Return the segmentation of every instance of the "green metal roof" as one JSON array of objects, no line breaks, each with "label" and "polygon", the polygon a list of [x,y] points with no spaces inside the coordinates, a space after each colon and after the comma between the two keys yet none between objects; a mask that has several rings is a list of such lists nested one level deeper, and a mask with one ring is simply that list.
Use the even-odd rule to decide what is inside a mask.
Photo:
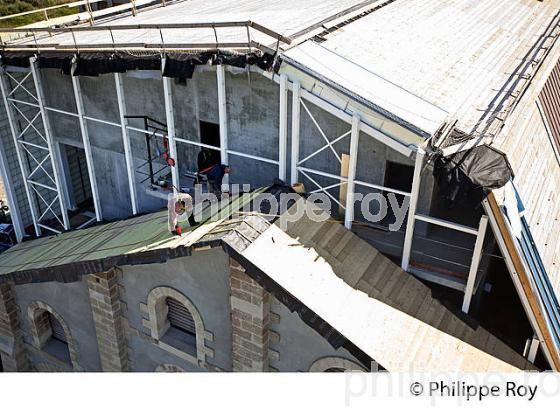
[{"label": "green metal roof", "polygon": [[[268,188],[261,188],[254,191],[235,196],[221,202],[219,208],[207,206],[200,212],[201,222],[192,230],[187,222],[180,225],[185,233],[181,236],[172,235],[168,230],[168,215],[167,210],[154,213],[48,237],[41,238],[17,245],[0,255],[0,282],[11,280],[22,282],[49,280],[74,281],[78,272],[68,272],[79,264],[83,274],[97,272],[111,264],[116,264],[116,260],[125,263],[130,255],[146,254],[146,263],[160,261],[159,254],[164,251],[184,252],[220,222],[241,209]],[[40,277],[40,273],[47,270],[55,274],[44,278]],[[100,265],[99,261],[107,262]],[[13,275],[19,272],[23,275]]]}]

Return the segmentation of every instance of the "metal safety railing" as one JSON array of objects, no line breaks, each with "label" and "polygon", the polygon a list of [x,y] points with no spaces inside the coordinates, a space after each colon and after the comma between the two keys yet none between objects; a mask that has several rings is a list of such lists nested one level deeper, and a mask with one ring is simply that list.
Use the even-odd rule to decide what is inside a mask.
[{"label": "metal safety railing", "polygon": [[[268,36],[275,42],[278,49],[280,43],[290,44],[292,40],[251,20],[243,21],[196,23],[160,24],[152,24],[88,26],[50,27],[28,27],[1,29],[1,33],[21,33],[33,38],[32,43],[23,43],[19,41],[3,42],[0,46],[4,51],[11,50],[35,50],[39,51],[46,50],[56,51],[81,50],[108,50],[113,51],[118,48],[155,49],[203,49],[236,48],[248,49],[257,48],[261,49],[269,47],[254,40],[251,35],[251,29]],[[185,30],[187,29],[211,29],[213,33],[213,41],[193,43],[166,42],[163,30]],[[140,30],[155,31],[159,34],[160,42],[147,42],[140,40],[132,42],[121,42],[115,41],[114,32],[132,31]],[[246,41],[219,41],[218,29],[235,28],[245,29]],[[102,42],[96,43],[89,40],[80,43],[79,33],[104,32],[110,34],[111,42]],[[70,33],[72,37],[71,44],[62,44],[55,41],[55,35]],[[39,36],[42,34],[46,35],[47,39]]]},{"label": "metal safety railing", "polygon": [[[169,165],[156,162],[163,157],[163,152],[161,152],[156,148],[155,153],[152,152],[152,141],[156,133],[160,133],[167,134],[167,125],[164,123],[147,116],[131,115],[125,115],[125,118],[130,119],[138,119],[143,120],[144,125],[147,155],[147,159],[136,167],[136,172],[146,177],[139,183],[143,183],[149,180],[153,186],[156,182],[156,178],[165,171],[169,169]],[[154,169],[154,165],[159,165],[159,169]],[[148,171],[143,171],[146,166],[148,167]]]}]

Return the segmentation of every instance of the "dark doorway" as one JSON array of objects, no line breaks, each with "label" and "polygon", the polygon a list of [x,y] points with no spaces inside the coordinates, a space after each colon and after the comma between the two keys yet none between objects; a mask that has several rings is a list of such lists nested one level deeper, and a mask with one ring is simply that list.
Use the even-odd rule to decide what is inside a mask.
[{"label": "dark doorway", "polygon": [[220,147],[220,130],[218,124],[202,121],[199,122],[200,128],[200,136],[201,142],[205,144],[210,145],[217,147]]},{"label": "dark doorway", "polygon": [[68,167],[68,171],[69,181],[68,180],[69,190],[74,204],[79,208],[87,208],[92,200],[92,195],[88,172],[86,158],[84,149],[67,145],[63,145],[65,149]]},{"label": "dark doorway", "polygon": [[[214,123],[203,121],[199,121],[200,133],[200,142],[207,145],[218,147],[220,147],[220,132],[219,125]],[[220,151],[212,149],[204,149],[207,153],[207,158],[203,161],[199,160],[199,169],[207,167],[209,165],[216,164],[220,163]]]},{"label": "dark doorway", "polygon": [[[414,173],[414,167],[395,162],[387,161],[386,163],[384,185],[386,187],[405,192],[410,192],[412,188],[413,177]],[[384,191],[384,195],[387,201],[388,209],[387,215],[382,222],[383,225],[387,226],[394,223],[396,219],[395,213],[390,205],[389,195],[395,195],[397,201],[401,208],[405,196],[400,194],[395,194]],[[400,226],[400,230],[404,229],[406,225]]]}]

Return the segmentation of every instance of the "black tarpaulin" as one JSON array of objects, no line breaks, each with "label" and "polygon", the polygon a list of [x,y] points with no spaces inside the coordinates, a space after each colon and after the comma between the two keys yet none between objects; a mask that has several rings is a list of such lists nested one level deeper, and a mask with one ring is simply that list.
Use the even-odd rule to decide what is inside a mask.
[{"label": "black tarpaulin", "polygon": [[30,68],[30,62],[29,60],[34,54],[27,52],[4,52],[1,56],[2,66],[12,66],[26,68]]},{"label": "black tarpaulin", "polygon": [[[161,70],[161,54],[152,52],[130,53],[119,51],[113,52],[82,52],[78,53],[72,52],[43,52],[38,54],[38,64],[40,68],[53,68],[60,69],[66,74],[70,74],[74,57],[76,58],[76,67],[74,75],[79,76],[97,76],[110,73],[123,73],[129,70]],[[221,51],[186,53],[167,53],[163,75],[167,77],[180,78],[192,78],[196,65],[204,65],[209,63],[213,65],[220,64],[243,68],[249,65],[255,65],[264,70],[270,70],[274,61],[274,56],[267,53],[261,55],[256,53],[237,54]],[[26,51],[22,52],[5,52],[1,53],[2,65],[14,66],[26,68],[30,66],[29,58],[34,56],[35,52]]]},{"label": "black tarpaulin", "polygon": [[436,154],[434,162],[434,169],[433,174],[439,187],[440,194],[452,204],[466,200],[476,200],[480,202],[485,196],[488,191],[502,187],[514,176],[505,154],[498,150],[487,145],[482,145],[445,157],[441,154]]},{"label": "black tarpaulin", "polygon": [[60,69],[64,74],[71,75],[72,63],[74,56],[69,54],[47,53],[42,53],[38,56],[37,63],[39,68],[43,68]]},{"label": "black tarpaulin", "polygon": [[120,52],[118,53],[81,53],[77,56],[76,63],[76,69],[73,75],[80,76],[97,76],[101,74],[116,73],[114,72],[123,73],[129,70],[161,70],[161,58],[159,54],[154,54],[138,55]]},{"label": "black tarpaulin", "polygon": [[248,65],[255,65],[264,70],[268,70],[272,65],[275,57],[265,52],[262,56],[255,53],[241,54],[225,53],[226,52],[205,52],[196,54],[176,53],[170,53],[166,54],[166,62],[162,76],[176,78],[192,78],[196,66],[210,63],[214,65],[222,64],[240,68],[244,68]]},{"label": "black tarpaulin", "polygon": [[164,66],[163,76],[175,78],[185,78],[189,79],[192,78],[196,65],[202,65],[207,64],[212,57],[212,53],[184,54],[186,53],[170,53],[166,55],[165,68]]}]

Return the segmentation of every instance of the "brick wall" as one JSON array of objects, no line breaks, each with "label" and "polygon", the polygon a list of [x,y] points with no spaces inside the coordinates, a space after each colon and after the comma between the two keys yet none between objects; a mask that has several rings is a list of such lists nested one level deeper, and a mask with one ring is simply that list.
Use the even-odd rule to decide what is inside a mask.
[{"label": "brick wall", "polygon": [[271,295],[256,282],[248,276],[242,266],[230,258],[230,278],[231,294],[230,298],[232,321],[232,348],[233,370],[240,372],[247,371],[260,372],[269,370],[269,336],[270,314]]},{"label": "brick wall", "polygon": [[23,337],[20,324],[21,322],[19,310],[14,298],[14,294],[12,285],[6,284],[0,284],[0,354],[4,371],[30,371],[30,363],[24,346]]},{"label": "brick wall", "polygon": [[87,282],[89,290],[91,307],[93,315],[99,349],[100,358],[102,370],[107,372],[112,371],[116,372],[129,370],[128,354],[128,348],[119,291],[118,276],[119,272],[118,269],[114,269],[103,273],[88,275]]}]

